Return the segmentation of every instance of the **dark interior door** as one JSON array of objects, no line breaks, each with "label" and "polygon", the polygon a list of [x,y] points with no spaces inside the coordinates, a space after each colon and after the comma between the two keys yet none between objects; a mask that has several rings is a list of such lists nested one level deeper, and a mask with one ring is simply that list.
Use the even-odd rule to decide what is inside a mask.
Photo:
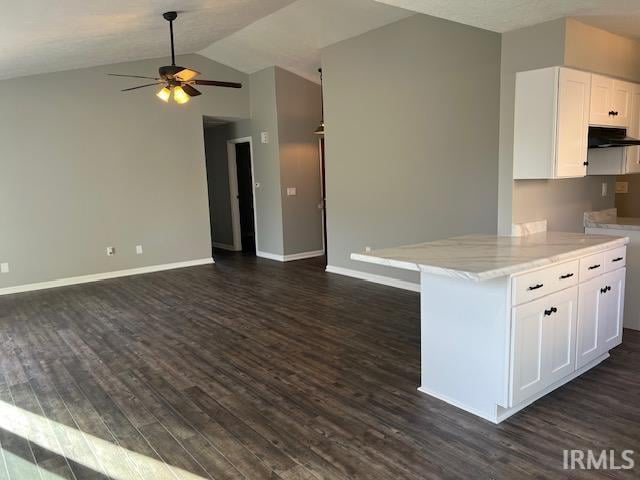
[{"label": "dark interior door", "polygon": [[251,155],[249,143],[236,144],[236,159],[238,186],[238,195],[240,216],[242,251],[248,253],[255,253],[256,249],[255,242],[255,228],[253,194],[253,181],[251,167]]}]

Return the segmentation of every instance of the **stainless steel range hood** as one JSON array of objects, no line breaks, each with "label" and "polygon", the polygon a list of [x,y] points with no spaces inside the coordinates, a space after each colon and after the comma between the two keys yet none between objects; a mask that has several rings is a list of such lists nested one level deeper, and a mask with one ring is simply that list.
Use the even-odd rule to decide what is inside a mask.
[{"label": "stainless steel range hood", "polygon": [[619,147],[636,146],[640,145],[640,140],[627,136],[626,129],[622,128],[592,127],[589,127],[588,148],[602,148]]}]

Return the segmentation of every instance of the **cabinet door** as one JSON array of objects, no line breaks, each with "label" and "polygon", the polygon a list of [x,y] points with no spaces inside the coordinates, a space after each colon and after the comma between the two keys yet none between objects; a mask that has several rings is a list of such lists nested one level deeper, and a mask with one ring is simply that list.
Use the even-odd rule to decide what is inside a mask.
[{"label": "cabinet door", "polygon": [[590,96],[591,92],[591,74],[561,67],[559,75],[558,108],[556,147],[556,177],[580,177],[586,175]]},{"label": "cabinet door", "polygon": [[605,353],[618,345],[622,342],[623,318],[624,302],[626,269],[622,268],[604,276],[602,280],[603,288],[607,290],[602,294],[599,323],[598,327],[600,340],[599,345],[599,354]]},{"label": "cabinet door", "polygon": [[600,276],[579,285],[577,344],[577,362],[576,367],[580,368],[600,355],[599,344],[603,343],[599,339],[599,324],[601,304],[601,289],[605,286]]},{"label": "cabinet door", "polygon": [[515,405],[539,392],[549,385],[566,376],[575,370],[575,351],[577,308],[577,287],[572,288],[514,308],[512,313],[513,343],[511,406]]},{"label": "cabinet door", "polygon": [[591,81],[590,118],[590,124],[595,125],[611,126],[614,117],[609,113],[613,111],[613,103],[612,99],[613,93],[613,81],[611,78],[593,74]]},{"label": "cabinet door", "polygon": [[[634,85],[633,90],[631,106],[630,122],[628,130],[628,135],[634,138],[640,138],[640,85]],[[626,173],[640,173],[640,147],[627,147],[627,164]]]},{"label": "cabinet door", "polygon": [[612,121],[612,125],[623,127],[628,127],[630,124],[630,120],[632,105],[633,84],[618,80],[613,80],[612,103],[612,110],[614,113]]}]

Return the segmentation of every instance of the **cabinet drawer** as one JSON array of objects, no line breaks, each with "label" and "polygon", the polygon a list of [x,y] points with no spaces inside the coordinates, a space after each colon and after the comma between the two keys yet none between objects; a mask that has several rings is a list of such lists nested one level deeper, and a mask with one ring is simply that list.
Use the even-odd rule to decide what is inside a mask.
[{"label": "cabinet drawer", "polygon": [[610,272],[626,265],[626,247],[622,247],[615,249],[611,250],[604,253],[605,261],[605,272]]},{"label": "cabinet drawer", "polygon": [[605,271],[605,255],[604,253],[605,252],[593,255],[580,259],[580,282],[584,282],[604,273]]},{"label": "cabinet drawer", "polygon": [[578,259],[574,261],[568,262],[556,265],[540,270],[514,277],[512,281],[513,300],[512,304],[517,305],[531,301],[557,291],[576,285],[578,282],[579,264]]}]

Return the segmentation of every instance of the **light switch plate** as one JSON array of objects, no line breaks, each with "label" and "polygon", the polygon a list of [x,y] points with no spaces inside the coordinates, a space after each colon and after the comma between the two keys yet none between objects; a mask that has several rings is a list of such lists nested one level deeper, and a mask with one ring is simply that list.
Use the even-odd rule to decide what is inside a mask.
[{"label": "light switch plate", "polygon": [[9,273],[10,269],[9,267],[9,263],[0,263],[0,273]]},{"label": "light switch plate", "polygon": [[604,181],[601,185],[601,187],[602,197],[606,197],[608,193],[608,184],[605,182]]},{"label": "light switch plate", "polygon": [[296,187],[288,187],[287,190],[287,196],[295,196],[297,195],[297,191]]},{"label": "light switch plate", "polygon": [[137,245],[136,248],[136,254],[139,255],[143,254],[143,249],[142,245]]},{"label": "light switch plate", "polygon": [[261,132],[261,143],[266,144],[270,143],[269,142],[269,136],[268,132]]},{"label": "light switch plate", "polygon": [[628,182],[624,181],[622,182],[616,182],[616,193],[624,194],[628,193]]}]

